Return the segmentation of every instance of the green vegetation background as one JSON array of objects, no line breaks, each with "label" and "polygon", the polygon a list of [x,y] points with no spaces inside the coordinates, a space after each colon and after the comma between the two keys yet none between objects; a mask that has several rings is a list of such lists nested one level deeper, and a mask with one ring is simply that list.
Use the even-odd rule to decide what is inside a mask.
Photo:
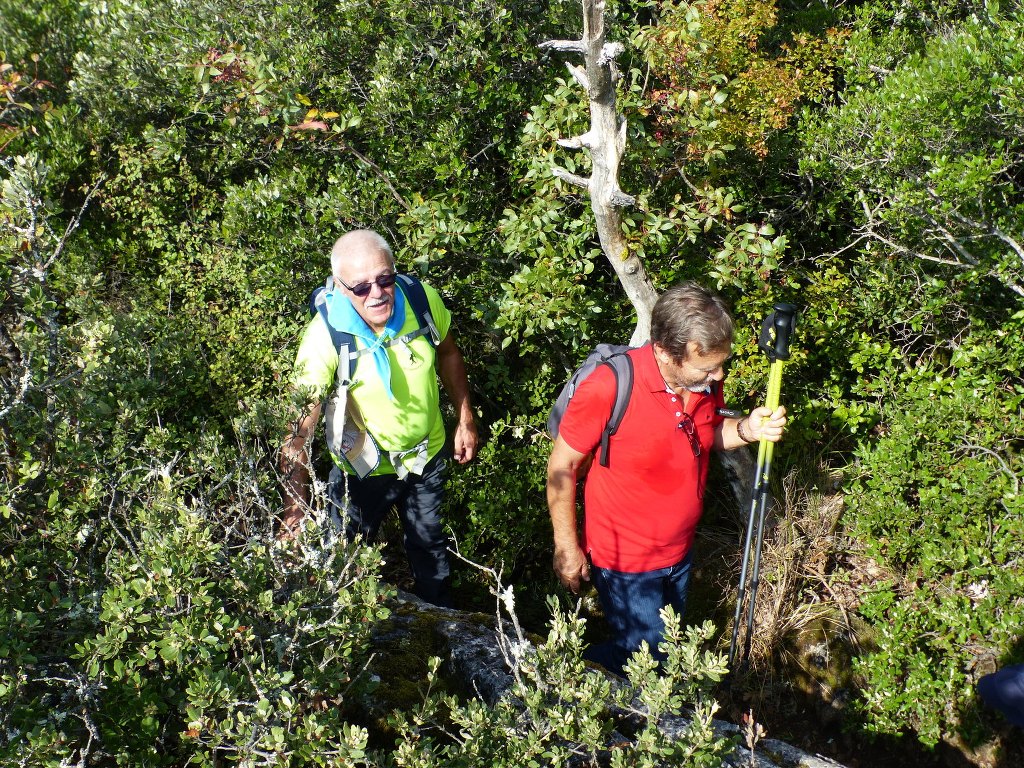
[{"label": "green vegetation background", "polygon": [[[551,176],[553,162],[585,176],[588,159],[555,143],[587,129],[586,105],[558,55],[541,54],[538,43],[580,34],[580,7],[570,0],[339,1],[0,0],[0,382],[0,755],[6,765],[456,764],[457,745],[480,764],[557,763],[559,738],[601,744],[600,703],[580,725],[552,727],[550,696],[599,703],[608,691],[588,690],[556,660],[577,658],[579,625],[556,609],[547,661],[533,670],[527,753],[492,743],[494,730],[525,716],[448,698],[392,724],[402,746],[369,738],[364,727],[371,631],[389,614],[378,552],[334,547],[281,550],[271,545],[277,497],[273,455],[289,420],[287,378],[309,291],[324,278],[332,239],[352,227],[376,228],[394,244],[400,266],[428,277],[452,307],[487,442],[477,463],[456,473],[447,515],[463,553],[511,578],[536,612],[554,590],[543,488],[546,411],[563,379],[595,342],[629,338],[633,313],[599,250],[586,199]],[[782,396],[794,417],[776,471],[783,507],[766,571],[780,606],[758,664],[780,664],[797,617],[813,615],[825,639],[848,649],[846,727],[973,754],[998,742],[1000,722],[978,711],[972,688],[978,674],[1023,658],[1022,375],[1024,360],[1024,17],[1018,4],[874,0],[838,5],[712,0],[690,3],[611,2],[609,36],[623,43],[619,105],[629,124],[620,186],[639,200],[626,214],[625,232],[660,288],[693,277],[721,289],[740,325],[727,391],[734,407],[753,407],[763,391],[768,362],[756,350],[756,331],[775,300],[793,301],[802,311]],[[653,740],[640,746],[677,764],[714,764],[717,747],[710,735],[694,756]],[[693,635],[683,657],[714,679],[715,662],[696,658],[700,643],[722,643],[718,635]],[[446,724],[430,742],[417,728],[429,719]],[[722,583],[732,583],[735,557],[721,557]],[[698,694],[685,684],[675,709]]]}]

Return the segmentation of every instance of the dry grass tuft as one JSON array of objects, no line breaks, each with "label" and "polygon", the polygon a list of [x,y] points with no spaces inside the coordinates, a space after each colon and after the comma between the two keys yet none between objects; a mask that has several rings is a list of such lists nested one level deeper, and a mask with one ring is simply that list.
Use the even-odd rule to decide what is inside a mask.
[{"label": "dry grass tuft", "polygon": [[[760,578],[751,636],[747,676],[761,678],[755,686],[767,691],[779,683],[798,686],[806,694],[835,706],[842,706],[849,675],[849,658],[861,651],[862,634],[856,617],[858,584],[866,579],[873,581],[883,576],[878,566],[867,558],[849,550],[849,543],[841,534],[841,519],[844,506],[840,474],[821,467],[801,468],[790,471],[781,481],[781,491],[769,513],[761,557]],[[742,553],[740,546],[730,557],[731,583],[723,588],[722,611],[728,606],[734,610]],[[740,641],[746,633],[745,618],[750,607],[746,604],[741,615]],[[723,636],[727,641],[733,629],[729,626]]]}]

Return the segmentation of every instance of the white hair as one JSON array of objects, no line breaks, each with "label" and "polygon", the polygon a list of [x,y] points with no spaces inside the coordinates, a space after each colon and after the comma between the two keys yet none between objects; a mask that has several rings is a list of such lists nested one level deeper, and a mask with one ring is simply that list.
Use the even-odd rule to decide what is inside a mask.
[{"label": "white hair", "polygon": [[386,254],[394,267],[394,257],[391,247],[381,235],[374,231],[366,229],[350,231],[337,239],[331,251],[331,263],[332,275],[338,276],[341,264],[356,250],[370,250]]}]

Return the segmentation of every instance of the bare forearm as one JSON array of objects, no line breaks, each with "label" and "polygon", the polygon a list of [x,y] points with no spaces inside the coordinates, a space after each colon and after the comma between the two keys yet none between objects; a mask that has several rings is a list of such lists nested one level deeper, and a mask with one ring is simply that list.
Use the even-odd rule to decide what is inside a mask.
[{"label": "bare forearm", "polygon": [[755,408],[747,417],[740,419],[726,418],[720,425],[715,434],[714,447],[718,450],[733,450],[754,442],[758,442],[762,439],[777,443],[781,438],[787,421],[785,407],[780,406],[773,412],[764,407]]},{"label": "bare forearm", "polygon": [[556,549],[562,546],[578,544],[575,490],[573,481],[572,487],[566,490],[561,479],[555,479],[549,474],[547,490],[547,499],[553,530],[553,536]]},{"label": "bare forearm", "polygon": [[308,440],[313,433],[320,414],[321,406],[316,405],[294,425],[292,433],[284,443],[280,453],[279,464],[283,505],[281,527],[278,533],[279,537],[289,537],[295,534],[310,502],[310,464],[308,448]]},{"label": "bare forearm", "polygon": [[749,425],[745,423],[749,417],[738,419],[729,418],[724,420],[719,431],[716,435],[715,447],[719,450],[734,450],[754,442],[750,430]]},{"label": "bare forearm", "polygon": [[578,543],[576,507],[576,491],[580,468],[586,456],[571,449],[560,436],[556,441],[548,461],[546,493],[556,546]]},{"label": "bare forearm", "polygon": [[447,336],[437,348],[437,369],[443,385],[456,412],[457,424],[453,438],[453,458],[463,465],[476,457],[479,441],[475,420],[470,400],[468,382],[463,357],[451,337]]},{"label": "bare forearm", "polygon": [[576,483],[582,463],[586,457],[570,448],[558,437],[549,460],[547,479],[547,500],[552,523],[554,544],[553,568],[561,583],[575,593],[579,592],[582,581],[589,581],[590,569],[586,554],[581,546],[577,530],[576,501]]},{"label": "bare forearm", "polygon": [[467,375],[463,358],[457,347],[453,344],[443,352],[439,348],[438,371],[443,386],[455,410],[459,423],[474,422],[474,417],[471,402]]}]

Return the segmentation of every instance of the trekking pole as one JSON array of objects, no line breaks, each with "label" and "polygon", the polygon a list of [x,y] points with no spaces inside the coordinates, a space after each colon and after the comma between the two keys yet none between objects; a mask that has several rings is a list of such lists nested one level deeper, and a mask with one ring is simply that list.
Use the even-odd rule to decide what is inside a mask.
[{"label": "trekking pole", "polygon": [[[728,660],[729,669],[733,671],[743,604],[746,593],[747,574],[752,548],[754,554],[745,634],[741,664],[746,663],[753,629],[755,604],[759,583],[760,559],[764,533],[764,524],[771,497],[769,483],[774,443],[762,438],[759,442],[756,469],[747,524],[733,629]],[[795,324],[796,307],[787,303],[777,303],[774,307],[775,311],[764,320],[758,345],[767,355],[771,361],[765,407],[773,411],[779,406],[783,362],[789,358],[789,343]],[[756,519],[756,544],[752,547]]]}]

